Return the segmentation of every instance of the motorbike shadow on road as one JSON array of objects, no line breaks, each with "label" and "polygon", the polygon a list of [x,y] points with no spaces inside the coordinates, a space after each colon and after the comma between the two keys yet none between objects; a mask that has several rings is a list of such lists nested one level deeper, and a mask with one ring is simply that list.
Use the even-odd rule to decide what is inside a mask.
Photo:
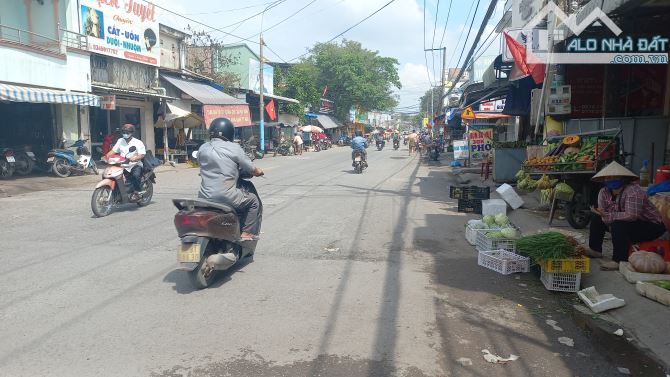
[{"label": "motorbike shadow on road", "polygon": [[[170,283],[174,283],[173,290],[180,294],[189,294],[198,291],[198,289],[194,288],[188,277],[187,272],[178,270],[172,270],[163,278],[163,282]],[[217,272],[216,279],[207,289],[215,289],[222,286],[225,283],[232,280],[232,274],[245,273],[240,270],[253,262],[252,258],[246,258],[227,270]]]},{"label": "motorbike shadow on road", "polygon": [[[111,215],[113,215],[113,213],[124,213],[129,212],[131,213],[141,209],[142,208],[150,206],[155,203],[154,202],[153,200],[147,204],[143,206],[140,206],[135,203],[129,203],[125,204],[117,205],[113,207],[113,210]],[[91,218],[97,219],[95,218],[99,218],[93,214],[92,213]]]}]

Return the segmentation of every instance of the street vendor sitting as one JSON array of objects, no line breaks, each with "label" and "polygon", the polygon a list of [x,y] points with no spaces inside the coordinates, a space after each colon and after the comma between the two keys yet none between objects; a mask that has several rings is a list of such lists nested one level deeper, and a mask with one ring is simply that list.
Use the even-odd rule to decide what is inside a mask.
[{"label": "street vendor sitting", "polygon": [[595,182],[603,182],[605,187],[600,190],[598,197],[598,207],[590,208],[593,214],[590,227],[589,249],[589,256],[596,258],[602,257],[604,235],[608,230],[611,234],[613,249],[612,261],[606,262],[601,265],[602,270],[618,270],[618,263],[628,261],[629,249],[633,243],[652,241],[662,236],[666,230],[660,214],[636,181],[638,177],[632,172],[616,162],[612,162],[592,178]]}]

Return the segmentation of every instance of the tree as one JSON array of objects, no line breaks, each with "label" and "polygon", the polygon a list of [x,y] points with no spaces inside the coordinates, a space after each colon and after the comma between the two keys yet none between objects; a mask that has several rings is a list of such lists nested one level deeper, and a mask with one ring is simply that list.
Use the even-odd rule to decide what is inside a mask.
[{"label": "tree", "polygon": [[225,71],[225,67],[236,64],[240,58],[227,55],[223,52],[223,44],[217,39],[210,34],[204,31],[196,31],[188,27],[189,36],[186,40],[187,48],[187,59],[186,68],[200,75],[205,76],[213,81],[223,85],[224,91],[230,94],[234,94],[234,89],[240,87],[240,78],[237,74]]},{"label": "tree", "polygon": [[[420,105],[420,114],[428,114],[429,119],[431,116],[431,108],[434,113],[441,113],[443,109],[442,108],[440,98],[441,92],[439,87],[433,87],[432,89],[428,89],[423,96],[419,99]],[[432,101],[432,108],[431,105],[431,99]],[[432,90],[432,95],[430,94]]]},{"label": "tree", "polygon": [[317,83],[319,79],[319,71],[315,66],[307,62],[303,62],[291,66],[285,74],[281,69],[275,69],[275,75],[274,79],[275,85],[275,93],[279,95],[296,99],[300,101],[300,104],[291,104],[286,106],[287,112],[300,116],[303,114],[304,107],[315,106],[319,105],[320,97],[321,93],[317,87]]}]

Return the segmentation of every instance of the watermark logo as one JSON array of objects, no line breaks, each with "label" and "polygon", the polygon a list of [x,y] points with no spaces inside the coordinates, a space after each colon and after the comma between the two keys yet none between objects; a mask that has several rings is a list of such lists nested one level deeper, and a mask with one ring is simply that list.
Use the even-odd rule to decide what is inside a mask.
[{"label": "watermark logo", "polygon": [[[668,37],[658,35],[651,38],[636,38],[625,34],[619,26],[598,7],[585,7],[576,13],[568,15],[553,1],[549,1],[525,26],[519,29],[510,29],[506,32],[521,45],[525,46],[525,62],[531,64],[668,64]],[[581,37],[582,32],[592,25],[598,25],[603,27],[603,37]],[[560,48],[564,52],[554,52],[552,47],[564,41],[564,46]],[[542,25],[545,17],[550,28]],[[510,50],[517,47],[509,46]]]}]

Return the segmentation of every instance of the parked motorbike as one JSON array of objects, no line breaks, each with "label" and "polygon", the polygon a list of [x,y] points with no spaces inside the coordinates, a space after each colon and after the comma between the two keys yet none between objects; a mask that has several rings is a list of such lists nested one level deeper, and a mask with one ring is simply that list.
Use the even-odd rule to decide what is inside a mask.
[{"label": "parked motorbike", "polygon": [[98,175],[99,173],[96,165],[92,158],[92,154],[85,145],[87,139],[80,139],[75,142],[67,149],[56,149],[49,152],[47,156],[47,163],[51,164],[51,170],[55,175],[63,178],[68,177],[73,173],[85,174],[90,171],[94,174]]},{"label": "parked motorbike", "polygon": [[[173,199],[173,203],[178,210],[174,218],[174,223],[181,241],[177,251],[178,270],[186,271],[193,286],[198,289],[208,288],[215,279],[217,271],[225,271],[245,259],[251,262],[258,240],[240,241],[240,221],[235,209],[227,205],[208,201],[201,199]],[[240,188],[258,196],[255,186],[244,176],[239,179],[238,184]],[[262,214],[262,202],[259,209]]]},{"label": "parked motorbike", "polygon": [[357,150],[353,152],[353,164],[354,170],[357,174],[361,174],[366,167],[367,167],[362,152],[358,150]]},{"label": "parked motorbike", "polygon": [[91,199],[91,207],[93,212],[96,217],[103,217],[109,215],[115,206],[122,204],[135,203],[139,206],[145,206],[149,204],[153,195],[153,186],[156,177],[153,168],[155,159],[151,151],[147,151],[143,163],[142,173],[140,182],[142,190],[136,199],[131,199],[131,195],[134,191],[132,184],[125,178],[124,171],[128,163],[127,159],[136,153],[136,149],[133,145],[126,156],[114,156],[107,159],[108,168],[107,166],[103,172],[102,179],[96,186]]},{"label": "parked motorbike", "polygon": [[431,161],[438,161],[439,156],[440,152],[439,149],[441,148],[436,144],[434,143],[429,146],[429,151],[428,155]]},{"label": "parked motorbike", "polygon": [[16,166],[16,161],[14,155],[14,151],[9,148],[4,148],[0,147],[0,179],[10,178],[13,174],[15,170]]},{"label": "parked motorbike", "polygon": [[32,151],[32,147],[29,145],[25,145],[23,146],[19,146],[12,148],[14,152],[15,164],[15,169],[14,173],[21,175],[27,175],[31,173],[36,165],[37,161],[35,155]]},{"label": "parked motorbike", "polygon": [[246,156],[252,161],[256,160],[257,155],[256,151],[257,147],[241,140],[238,142],[244,151]]},{"label": "parked motorbike", "polygon": [[291,155],[294,154],[293,149],[293,148],[290,144],[284,143],[275,148],[274,152],[274,156],[278,155],[276,154],[280,154],[283,156]]},{"label": "parked motorbike", "polygon": [[393,148],[394,150],[398,150],[399,148],[399,139],[398,141],[397,139],[393,141]]}]

